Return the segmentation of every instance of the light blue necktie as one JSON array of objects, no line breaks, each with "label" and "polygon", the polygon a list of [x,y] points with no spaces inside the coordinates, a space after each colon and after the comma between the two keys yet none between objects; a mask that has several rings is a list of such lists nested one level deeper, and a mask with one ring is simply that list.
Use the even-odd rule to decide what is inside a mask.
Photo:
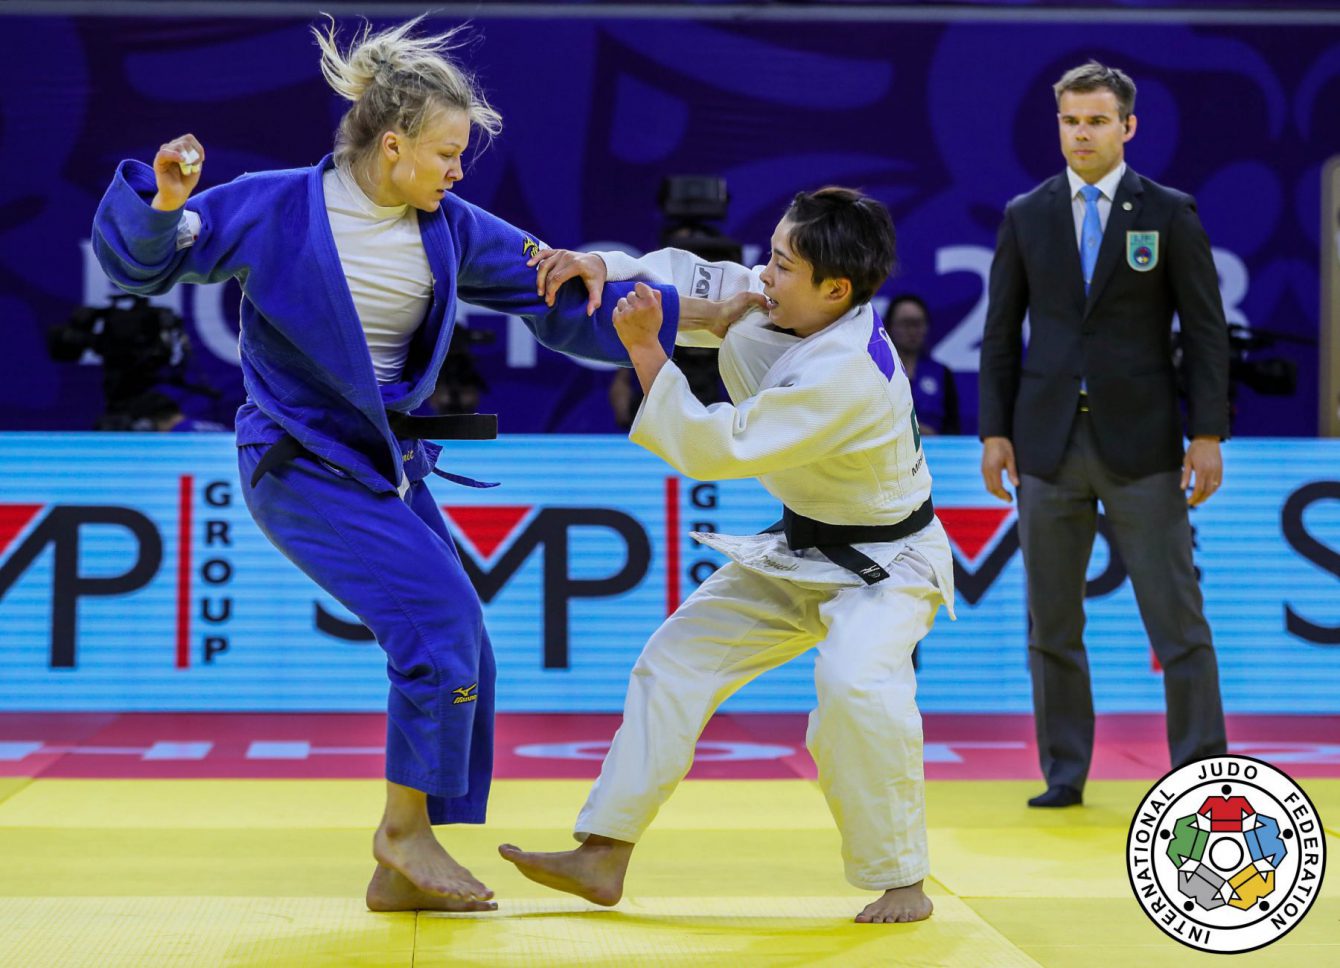
[{"label": "light blue necktie", "polygon": [[1085,201],[1085,210],[1082,224],[1080,245],[1082,267],[1086,296],[1089,292],[1101,242],[1103,230],[1098,208],[1097,201],[1102,193],[1095,185],[1084,185],[1079,191]]}]

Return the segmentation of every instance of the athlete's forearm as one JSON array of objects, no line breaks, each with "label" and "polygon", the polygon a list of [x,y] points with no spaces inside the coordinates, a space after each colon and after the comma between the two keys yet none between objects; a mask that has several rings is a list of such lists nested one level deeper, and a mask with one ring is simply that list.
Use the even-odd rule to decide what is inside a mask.
[{"label": "athlete's forearm", "polygon": [[643,391],[644,395],[649,393],[659,373],[670,361],[664,350],[658,343],[641,343],[628,349],[628,355]]},{"label": "athlete's forearm", "polygon": [[680,312],[678,329],[681,331],[690,330],[712,329],[721,323],[724,303],[696,297],[680,295]]}]

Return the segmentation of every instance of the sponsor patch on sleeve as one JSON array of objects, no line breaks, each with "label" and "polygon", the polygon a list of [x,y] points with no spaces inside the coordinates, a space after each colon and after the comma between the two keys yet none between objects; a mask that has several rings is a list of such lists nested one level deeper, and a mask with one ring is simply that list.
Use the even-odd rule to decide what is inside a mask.
[{"label": "sponsor patch on sleeve", "polygon": [[724,271],[721,267],[702,263],[696,263],[694,268],[692,292],[693,297],[715,300],[721,299]]}]

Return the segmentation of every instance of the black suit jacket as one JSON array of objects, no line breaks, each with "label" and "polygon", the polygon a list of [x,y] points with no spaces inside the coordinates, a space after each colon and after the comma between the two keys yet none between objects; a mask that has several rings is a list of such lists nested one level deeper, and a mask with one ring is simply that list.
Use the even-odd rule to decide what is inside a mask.
[{"label": "black suit jacket", "polygon": [[[979,435],[1011,438],[1019,472],[1049,478],[1059,467],[1077,411],[1082,377],[1089,393],[1090,417],[1102,458],[1114,473],[1133,478],[1181,467],[1183,433],[1171,343],[1173,312],[1179,315],[1188,415],[1187,434],[1228,437],[1228,336],[1210,246],[1191,197],[1142,177],[1128,167],[1115,193],[1088,296],[1084,290],[1069,183],[1064,171],[1009,203],[1001,226],[989,281],[989,301],[981,349]],[[1132,232],[1156,233],[1156,249],[1142,266]],[[1030,338],[1026,354],[1021,341],[1025,312],[1029,316]]]}]

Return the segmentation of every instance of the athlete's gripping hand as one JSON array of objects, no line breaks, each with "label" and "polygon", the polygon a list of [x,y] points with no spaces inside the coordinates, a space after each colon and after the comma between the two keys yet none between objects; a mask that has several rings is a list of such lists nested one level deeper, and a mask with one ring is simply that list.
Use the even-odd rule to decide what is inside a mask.
[{"label": "athlete's gripping hand", "polygon": [[582,278],[588,292],[587,316],[592,315],[601,306],[601,293],[607,277],[607,268],[602,258],[595,254],[559,249],[538,249],[528,261],[526,265],[537,268],[537,294],[544,298],[546,305],[553,306],[558,291],[564,283],[573,278]]},{"label": "athlete's gripping hand", "polygon": [[724,339],[728,328],[751,311],[766,311],[768,303],[767,299],[762,292],[742,291],[712,304],[715,312],[703,328],[713,333],[716,337]]},{"label": "athlete's gripping hand", "polygon": [[198,184],[204,160],[204,149],[193,134],[185,134],[161,146],[153,161],[157,189],[157,193],[151,203],[153,208],[162,211],[171,211],[181,208]]}]

